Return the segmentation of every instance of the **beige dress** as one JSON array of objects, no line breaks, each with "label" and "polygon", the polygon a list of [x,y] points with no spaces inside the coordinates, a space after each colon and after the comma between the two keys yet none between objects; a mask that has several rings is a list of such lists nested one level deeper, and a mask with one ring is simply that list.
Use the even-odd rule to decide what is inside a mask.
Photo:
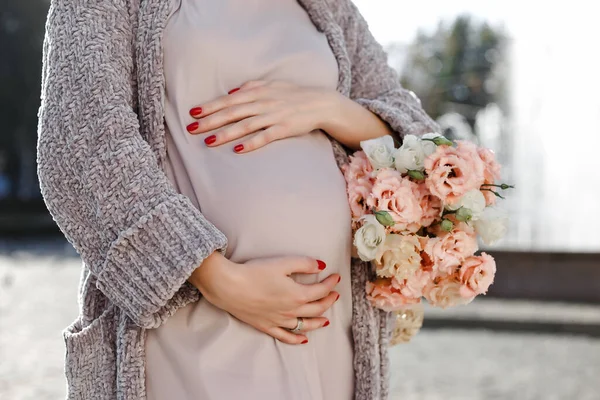
[{"label": "beige dress", "polygon": [[159,328],[148,331],[146,343],[146,385],[149,400],[220,400],[224,399],[271,400],[349,400],[353,398],[353,351],[351,327],[352,312],[350,278],[351,227],[344,179],[335,162],[330,142],[323,131],[316,130],[297,137],[280,140],[247,154],[235,154],[232,148],[249,137],[208,149],[203,140],[210,133],[193,136],[186,132],[186,125],[194,121],[188,114],[191,108],[216,98],[250,80],[283,80],[302,85],[335,89],[338,78],[337,63],[324,35],[317,30],[304,10],[295,0],[173,0],[172,9],[164,35],[164,71],[166,79],[166,118],[169,163],[168,174],[172,183],[198,207],[228,238],[227,258],[239,263],[256,258],[304,254],[325,261],[328,267],[320,274],[293,276],[298,282],[315,283],[336,272],[343,277],[336,288],[340,299],[323,315],[331,321],[330,326],[307,333],[308,345],[285,344],[249,326],[203,299],[180,309]]}]

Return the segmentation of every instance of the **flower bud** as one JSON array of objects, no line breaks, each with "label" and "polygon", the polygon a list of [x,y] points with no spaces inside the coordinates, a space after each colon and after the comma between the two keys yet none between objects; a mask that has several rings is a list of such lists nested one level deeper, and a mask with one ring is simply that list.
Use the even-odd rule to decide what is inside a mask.
[{"label": "flower bud", "polygon": [[458,221],[467,222],[471,220],[473,216],[472,212],[471,210],[467,208],[461,207],[456,211],[455,216]]},{"label": "flower bud", "polygon": [[386,226],[392,226],[396,223],[395,222],[389,212],[385,211],[377,211],[374,213],[377,220],[381,225]]},{"label": "flower bud", "polygon": [[437,145],[445,145],[452,146],[453,144],[453,142],[446,138],[442,136],[438,136],[433,139],[433,142]]},{"label": "flower bud", "polygon": [[447,219],[443,219],[440,225],[442,230],[447,231],[445,232],[450,232],[453,230],[454,226],[453,222],[452,221]]},{"label": "flower bud", "polygon": [[423,172],[415,170],[409,170],[408,172],[408,176],[416,180],[424,180],[425,178],[425,176]]}]

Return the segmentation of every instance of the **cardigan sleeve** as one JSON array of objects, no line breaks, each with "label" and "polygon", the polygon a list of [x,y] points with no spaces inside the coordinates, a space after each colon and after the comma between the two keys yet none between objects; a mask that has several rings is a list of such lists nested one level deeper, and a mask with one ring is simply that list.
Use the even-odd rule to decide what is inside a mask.
[{"label": "cardigan sleeve", "polygon": [[41,105],[38,112],[38,141],[37,146],[38,176],[43,197],[49,211],[66,238],[71,242],[97,280],[97,286],[109,300],[121,308],[139,326],[150,328],[160,323],[157,313],[173,296],[202,261],[214,251],[226,252],[227,237],[204,217],[188,198],[176,192],[161,169],[149,144],[142,138],[137,114],[134,109],[135,79],[132,20],[125,0],[53,0],[47,17],[43,51]]},{"label": "cardigan sleeve", "polygon": [[387,122],[400,139],[407,134],[420,135],[431,132],[441,132],[440,127],[427,114],[422,107],[420,101],[414,93],[402,87],[398,73],[388,64],[387,55],[380,43],[375,40],[366,21],[356,6],[349,0],[335,0],[335,7],[337,7],[338,21],[343,30],[351,66],[351,74],[352,78],[350,96],[354,100]]}]

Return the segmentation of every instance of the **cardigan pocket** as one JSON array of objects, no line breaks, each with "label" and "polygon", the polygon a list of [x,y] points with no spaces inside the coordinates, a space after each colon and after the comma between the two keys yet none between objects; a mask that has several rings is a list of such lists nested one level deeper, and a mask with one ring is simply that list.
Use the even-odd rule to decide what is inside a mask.
[{"label": "cardigan pocket", "polygon": [[115,306],[111,305],[97,318],[84,328],[81,323],[81,317],[79,317],[62,332],[66,346],[65,370],[69,391],[66,399],[114,399],[116,395],[115,391],[116,385],[116,333]]}]

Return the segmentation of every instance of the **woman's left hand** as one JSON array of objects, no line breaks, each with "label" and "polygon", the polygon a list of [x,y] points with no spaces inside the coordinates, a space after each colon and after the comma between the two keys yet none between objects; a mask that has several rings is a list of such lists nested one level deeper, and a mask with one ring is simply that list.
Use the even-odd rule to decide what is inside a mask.
[{"label": "woman's left hand", "polygon": [[240,87],[232,90],[226,95],[190,110],[190,115],[198,120],[187,126],[188,133],[199,134],[217,130],[205,139],[206,144],[211,147],[223,144],[256,132],[258,134],[235,146],[234,151],[243,153],[258,149],[273,141],[289,137],[305,134],[321,127],[325,120],[334,114],[342,96],[333,90],[311,87],[301,87],[291,83],[279,81],[250,81]]}]

